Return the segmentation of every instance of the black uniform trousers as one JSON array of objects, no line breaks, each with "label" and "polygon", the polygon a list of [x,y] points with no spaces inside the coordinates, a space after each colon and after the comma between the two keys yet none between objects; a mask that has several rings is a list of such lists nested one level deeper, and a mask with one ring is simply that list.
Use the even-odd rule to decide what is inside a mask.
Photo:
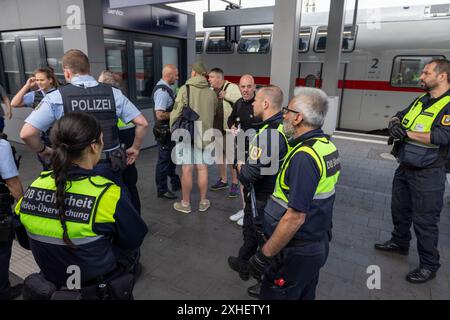
[{"label": "black uniform trousers", "polygon": [[250,196],[246,194],[245,199],[243,232],[243,236],[244,242],[239,251],[238,259],[246,262],[257,252],[258,246],[263,244],[263,239],[258,236],[257,228],[262,228],[262,223],[264,215],[264,209],[270,194],[260,195],[256,195],[256,207],[258,215],[256,221],[253,217]]},{"label": "black uniform trousers", "polygon": [[8,299],[10,292],[9,272],[10,260],[12,251],[13,235],[11,235],[9,239],[4,242],[0,242],[0,300]]},{"label": "black uniform trousers", "polygon": [[167,179],[170,178],[171,184],[173,188],[181,188],[181,182],[179,176],[175,173],[176,167],[171,158],[172,151],[175,145],[175,142],[168,139],[164,141],[158,141],[158,158],[156,166],[155,175],[155,179],[157,187],[157,194],[163,194],[168,191],[168,186]]},{"label": "black uniform trousers", "polygon": [[[316,289],[319,279],[319,275],[320,269],[324,266],[328,256],[329,250],[329,241],[328,237],[321,241],[306,243],[299,246],[291,247],[285,247],[275,259],[269,268],[267,268],[263,277],[259,299],[264,300],[315,300]],[[284,279],[284,284],[280,285],[279,279]]]},{"label": "black uniform trousers", "polygon": [[392,234],[392,241],[402,247],[409,248],[409,243],[411,239],[411,234],[410,229],[412,223],[417,239],[417,247],[420,259],[420,267],[428,269],[432,271],[437,271],[440,266],[439,260],[438,243],[438,238],[439,234],[438,225],[443,204],[443,197],[445,189],[445,168],[411,169],[400,165],[397,169],[393,180],[391,210],[394,227]]},{"label": "black uniform trousers", "polygon": [[[141,204],[138,189],[137,190],[138,172],[135,163],[131,165],[127,165],[122,174],[123,183],[127,187],[130,197],[131,202],[140,215],[141,211]],[[124,144],[126,149],[127,148],[131,147],[134,141],[135,137],[135,127],[126,129],[119,130],[119,137],[121,144]]]}]

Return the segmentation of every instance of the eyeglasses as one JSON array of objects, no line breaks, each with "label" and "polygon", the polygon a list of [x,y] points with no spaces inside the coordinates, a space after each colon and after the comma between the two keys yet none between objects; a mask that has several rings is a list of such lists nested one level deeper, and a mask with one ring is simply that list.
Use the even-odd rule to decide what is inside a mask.
[{"label": "eyeglasses", "polygon": [[282,110],[283,114],[287,114],[289,112],[296,113],[294,114],[298,114],[301,112],[294,110],[290,109],[287,107],[283,107]]}]

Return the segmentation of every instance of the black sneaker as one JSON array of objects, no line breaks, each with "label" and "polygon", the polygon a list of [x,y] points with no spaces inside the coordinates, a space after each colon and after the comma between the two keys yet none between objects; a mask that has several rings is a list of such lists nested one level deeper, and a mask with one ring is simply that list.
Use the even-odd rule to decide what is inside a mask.
[{"label": "black sneaker", "polygon": [[236,257],[232,256],[231,256],[229,257],[228,258],[228,263],[231,269],[239,273],[240,278],[244,281],[248,281],[250,279],[250,275],[248,263]]},{"label": "black sneaker", "polygon": [[159,198],[163,198],[171,200],[177,199],[177,196],[173,193],[170,191],[166,191],[168,192],[158,194],[158,195]]}]

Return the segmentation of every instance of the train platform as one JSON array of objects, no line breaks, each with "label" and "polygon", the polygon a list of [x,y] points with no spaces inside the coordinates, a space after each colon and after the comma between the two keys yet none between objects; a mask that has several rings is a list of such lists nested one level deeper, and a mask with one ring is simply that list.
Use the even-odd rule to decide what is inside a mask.
[{"label": "train platform", "polygon": [[[415,238],[413,238],[409,256],[402,256],[374,251],[374,242],[389,240],[392,227],[390,211],[392,177],[397,164],[389,154],[390,148],[386,144],[386,139],[373,137],[368,141],[367,136],[337,132],[333,137],[342,157],[342,173],[337,189],[333,223],[333,238],[327,263],[321,272],[316,298],[321,300],[338,299],[350,300],[363,299],[434,299],[450,299],[450,206],[447,202],[447,189],[444,208],[441,214],[439,246],[442,266],[436,278],[424,284],[410,284],[405,279],[406,274],[418,265],[418,258]],[[230,300],[251,299],[245,290],[256,281],[243,282],[227,265],[228,256],[237,254],[242,241],[242,228],[227,218],[240,209],[241,199],[227,199],[227,191],[207,192],[212,204],[210,209],[204,213],[198,212],[198,193],[195,184],[193,194],[193,212],[188,215],[177,212],[172,208],[173,201],[156,198],[154,178],[157,150],[153,148],[142,152],[138,164],[140,179],[138,184],[143,207],[142,216],[150,228],[141,250],[143,271],[135,287],[134,296],[139,299],[208,300],[213,299]],[[26,251],[15,245],[10,270],[14,283],[37,269],[30,252]],[[23,158],[21,166],[21,177],[25,187],[39,174],[40,165],[33,154],[24,145],[15,145]],[[381,288],[370,290],[367,285],[368,267],[376,265],[381,269]],[[210,185],[217,180],[217,167],[211,167],[209,178]]]}]

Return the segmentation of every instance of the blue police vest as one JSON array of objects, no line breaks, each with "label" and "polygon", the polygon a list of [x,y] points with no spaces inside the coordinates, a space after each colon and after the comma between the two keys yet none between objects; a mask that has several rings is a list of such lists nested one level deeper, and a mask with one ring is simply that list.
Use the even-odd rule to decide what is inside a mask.
[{"label": "blue police vest", "polygon": [[70,84],[68,84],[59,88],[62,97],[65,115],[71,112],[85,112],[93,115],[99,122],[103,131],[104,149],[112,149],[120,145],[119,138],[119,131],[117,125],[116,105],[111,85],[100,83],[96,86],[92,87],[80,87]]}]

